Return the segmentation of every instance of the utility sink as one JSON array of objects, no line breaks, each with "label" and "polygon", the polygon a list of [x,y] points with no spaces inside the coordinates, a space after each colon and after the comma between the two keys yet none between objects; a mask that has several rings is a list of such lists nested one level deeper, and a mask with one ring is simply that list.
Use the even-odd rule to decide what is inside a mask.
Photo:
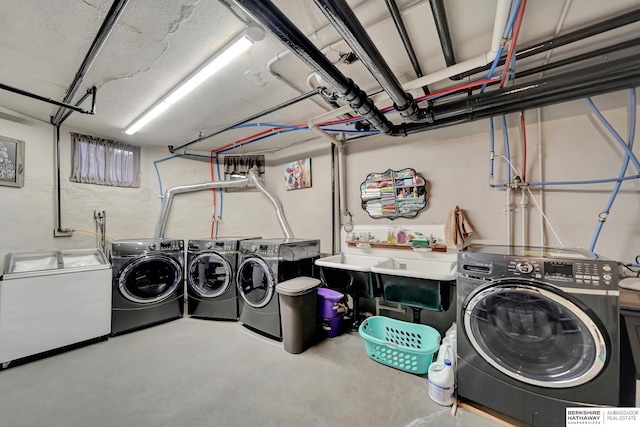
[{"label": "utility sink", "polygon": [[457,275],[457,257],[445,253],[441,258],[417,259],[408,259],[396,258],[383,261],[371,267],[372,276],[376,286],[382,289],[383,296],[386,301],[409,306],[414,310],[414,321],[419,322],[419,310],[424,309],[436,311],[443,311],[448,309],[454,293],[451,288]]},{"label": "utility sink", "polygon": [[441,281],[448,281],[455,280],[457,275],[457,259],[453,257],[444,255],[442,259],[415,259],[391,258],[375,264],[371,268],[371,272],[389,275]]},{"label": "utility sink", "polygon": [[314,262],[320,269],[321,276],[328,287],[347,293],[353,296],[360,296],[370,298],[381,295],[375,288],[371,275],[372,266],[391,259],[385,257],[381,257],[341,253],[336,255],[319,259]]}]

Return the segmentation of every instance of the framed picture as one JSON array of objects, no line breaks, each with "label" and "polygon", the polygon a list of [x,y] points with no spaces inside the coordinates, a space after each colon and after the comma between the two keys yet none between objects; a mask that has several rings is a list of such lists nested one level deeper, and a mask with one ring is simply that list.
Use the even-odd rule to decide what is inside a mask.
[{"label": "framed picture", "polygon": [[0,136],[0,185],[18,187],[22,187],[24,183],[24,141],[16,140],[8,137]]},{"label": "framed picture", "polygon": [[306,159],[300,160],[284,164],[284,178],[286,190],[292,190],[311,187],[311,157]]}]

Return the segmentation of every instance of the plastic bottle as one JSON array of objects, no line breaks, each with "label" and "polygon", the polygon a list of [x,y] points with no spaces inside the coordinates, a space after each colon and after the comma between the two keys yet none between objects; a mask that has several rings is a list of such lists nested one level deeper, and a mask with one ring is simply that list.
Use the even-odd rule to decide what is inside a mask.
[{"label": "plastic bottle", "polygon": [[455,400],[455,376],[451,360],[445,359],[443,363],[434,362],[430,366],[428,372],[428,392],[431,399],[438,404],[444,406],[451,406]]}]

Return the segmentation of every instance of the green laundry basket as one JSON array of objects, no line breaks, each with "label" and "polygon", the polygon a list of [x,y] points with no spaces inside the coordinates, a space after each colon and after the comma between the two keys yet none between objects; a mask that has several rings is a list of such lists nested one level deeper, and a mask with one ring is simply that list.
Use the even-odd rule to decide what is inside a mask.
[{"label": "green laundry basket", "polygon": [[364,340],[367,353],[370,358],[382,364],[414,374],[426,374],[435,354],[439,348],[440,342],[440,333],[434,328],[427,325],[406,322],[382,316],[373,316],[366,319],[359,327],[359,334]]}]

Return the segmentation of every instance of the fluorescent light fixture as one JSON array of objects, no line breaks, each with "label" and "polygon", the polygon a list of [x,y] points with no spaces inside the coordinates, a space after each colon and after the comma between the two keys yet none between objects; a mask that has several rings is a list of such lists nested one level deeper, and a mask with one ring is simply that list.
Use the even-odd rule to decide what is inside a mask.
[{"label": "fluorescent light fixture", "polygon": [[125,130],[125,134],[132,135],[161,114],[222,68],[249,48],[254,42],[245,34],[230,43],[213,56],[186,79],[166,95],[162,99],[135,121]]}]

